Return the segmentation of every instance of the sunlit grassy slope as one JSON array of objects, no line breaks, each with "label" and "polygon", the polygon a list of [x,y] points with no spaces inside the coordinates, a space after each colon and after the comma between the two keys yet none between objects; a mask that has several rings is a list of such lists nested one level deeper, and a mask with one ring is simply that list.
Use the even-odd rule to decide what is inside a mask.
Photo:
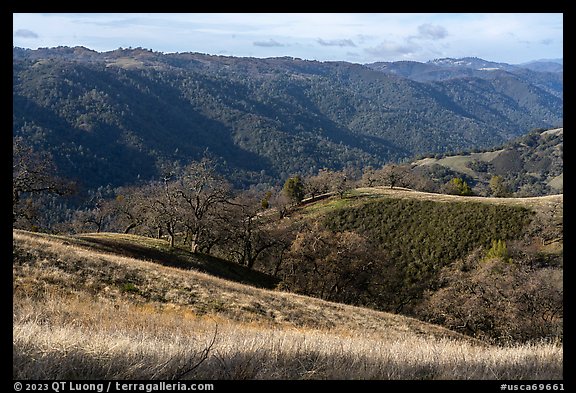
[{"label": "sunlit grassy slope", "polygon": [[195,270],[194,262],[200,265],[215,261],[190,261],[183,250],[170,250],[161,241],[131,236],[108,234],[92,234],[75,237],[43,235],[14,230],[13,238],[13,379],[97,379],[101,378],[188,379],[562,379],[562,348],[554,345],[524,346],[509,348],[492,347],[440,327],[405,317],[242,284],[223,273],[219,277]]}]

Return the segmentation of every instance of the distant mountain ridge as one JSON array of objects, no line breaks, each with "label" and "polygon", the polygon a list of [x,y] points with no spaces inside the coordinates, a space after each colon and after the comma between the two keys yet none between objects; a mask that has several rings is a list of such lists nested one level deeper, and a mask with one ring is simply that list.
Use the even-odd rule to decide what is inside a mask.
[{"label": "distant mountain ridge", "polygon": [[557,97],[563,98],[563,65],[561,59],[551,60],[538,60],[522,64],[514,65],[489,61],[475,57],[456,58],[449,58],[434,59],[424,63],[412,61],[378,62],[366,64],[369,68],[389,74],[397,75],[415,81],[428,83],[448,80],[452,79],[475,78],[490,80],[501,78],[515,78],[534,85]]},{"label": "distant mountain ridge", "polygon": [[454,58],[443,58],[431,60],[425,64],[433,64],[441,67],[462,68],[470,68],[480,70],[484,70],[499,69],[508,71],[516,69],[516,67],[512,65],[505,63],[494,62],[475,57],[467,57],[458,59]]},{"label": "distant mountain ridge", "polygon": [[541,59],[543,60],[538,60],[525,63],[522,64],[523,67],[534,71],[545,72],[563,72],[563,59]]},{"label": "distant mountain ridge", "polygon": [[[214,56],[197,53],[161,53],[141,48],[98,52],[82,47],[59,47],[34,50],[13,48],[13,135],[21,136],[37,149],[51,152],[64,175],[78,179],[88,188],[109,184],[116,186],[159,176],[159,165],[176,160],[182,162],[198,159],[207,151],[222,161],[235,184],[280,183],[293,173],[312,174],[322,168],[340,169],[347,166],[379,166],[388,162],[406,160],[419,154],[438,153],[495,146],[536,128],[561,127],[563,122],[562,73],[537,72],[526,69],[489,71],[411,62],[386,63],[388,72],[373,65],[310,61],[288,57],[263,59]],[[459,77],[447,77],[456,69]]]}]

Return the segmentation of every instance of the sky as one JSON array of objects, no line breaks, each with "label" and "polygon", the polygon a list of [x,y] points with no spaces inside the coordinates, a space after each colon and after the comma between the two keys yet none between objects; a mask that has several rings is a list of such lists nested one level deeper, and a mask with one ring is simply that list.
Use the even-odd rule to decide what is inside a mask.
[{"label": "sky", "polygon": [[119,48],[140,47],[166,53],[179,52],[197,52],[217,55],[264,58],[286,56],[318,61],[345,61],[364,64],[379,61],[394,61],[407,60],[423,62],[438,58],[479,57],[486,60],[515,64],[542,59],[563,59],[563,13],[179,13],[175,14],[155,13],[13,13],[13,46],[33,49],[60,46],[82,46],[101,52]]}]

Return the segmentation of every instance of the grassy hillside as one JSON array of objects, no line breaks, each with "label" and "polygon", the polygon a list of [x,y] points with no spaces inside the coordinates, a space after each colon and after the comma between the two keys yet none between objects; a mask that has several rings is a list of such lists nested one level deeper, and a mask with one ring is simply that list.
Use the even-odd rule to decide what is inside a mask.
[{"label": "grassy hillside", "polygon": [[89,233],[87,234],[80,234],[73,237],[74,244],[81,245],[99,252],[105,252],[150,261],[164,265],[184,269],[191,269],[229,280],[264,288],[273,288],[278,284],[278,280],[268,275],[247,268],[239,264],[202,254],[194,254],[189,251],[179,247],[171,248],[165,240],[127,234],[105,233]]},{"label": "grassy hillside", "polygon": [[[322,220],[329,216],[341,215],[350,210],[365,209],[367,205],[385,203],[400,203],[404,201],[406,205],[415,204],[434,204],[441,209],[460,209],[470,206],[470,214],[487,212],[500,213],[503,221],[515,221],[513,217],[509,217],[507,213],[512,213],[523,222],[516,222],[527,231],[515,234],[520,237],[525,236],[527,241],[531,241],[531,236],[542,236],[541,243],[556,242],[561,246],[563,242],[563,194],[534,197],[512,198],[504,198],[454,195],[423,192],[401,187],[392,188],[383,186],[377,187],[363,187],[352,190],[347,193],[345,198],[333,197],[304,205],[296,210],[293,220]],[[393,210],[388,214],[396,216],[400,220],[414,221],[414,217],[403,209]],[[502,235],[514,237],[514,232]],[[414,214],[422,214],[417,208]],[[429,220],[427,216],[419,218]]]},{"label": "grassy hillside", "polygon": [[[123,252],[117,253],[99,250],[91,245],[86,246],[84,238],[38,234],[16,230],[14,234],[14,277],[16,287],[25,291],[34,289],[26,286],[33,281],[29,273],[37,274],[37,279],[52,277],[33,290],[40,292],[61,289],[68,293],[86,292],[113,300],[126,295],[138,304],[152,301],[172,307],[185,306],[196,314],[217,313],[221,316],[240,321],[290,325],[296,327],[321,328],[347,328],[355,326],[361,320],[365,326],[377,331],[379,324],[399,327],[386,332],[393,335],[399,334],[399,329],[419,335],[427,334],[437,338],[462,336],[438,327],[392,314],[380,313],[365,309],[351,307],[286,293],[266,290],[244,285],[230,280],[225,280],[191,269],[184,270],[145,260],[146,254],[137,258],[123,256]],[[158,240],[135,236],[131,236],[134,245],[141,246],[150,241],[152,247]],[[118,235],[120,245],[129,243],[124,235],[106,234],[109,243]],[[170,251],[164,257],[168,263],[173,255]]]},{"label": "grassy hillside", "polygon": [[[405,317],[281,292],[251,287],[196,271],[170,266],[174,253],[164,254],[159,242],[141,238],[109,235],[71,237],[44,235],[14,230],[13,238],[13,379],[123,379],[405,379],[562,379],[562,348],[554,345],[513,346],[509,348],[493,347],[442,328]],[[135,258],[142,249],[147,261]]]}]

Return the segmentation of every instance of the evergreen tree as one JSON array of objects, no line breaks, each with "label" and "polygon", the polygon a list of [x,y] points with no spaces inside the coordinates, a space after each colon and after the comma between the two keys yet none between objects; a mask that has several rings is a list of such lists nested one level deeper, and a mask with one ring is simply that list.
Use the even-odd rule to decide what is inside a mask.
[{"label": "evergreen tree", "polygon": [[502,177],[498,175],[496,175],[491,178],[489,184],[491,192],[494,197],[506,197],[510,195],[510,192]]},{"label": "evergreen tree", "polygon": [[288,178],[283,187],[283,192],[289,199],[295,203],[300,203],[304,197],[305,193],[304,188],[304,184],[302,180],[299,176],[295,176]]},{"label": "evergreen tree", "polygon": [[471,188],[466,181],[458,177],[459,178],[454,178],[450,180],[446,186],[446,192],[449,194],[465,196],[469,196],[474,194],[473,193]]},{"label": "evergreen tree", "polygon": [[500,259],[504,261],[510,261],[508,254],[507,246],[505,240],[493,240],[491,248],[488,251],[486,255],[486,260],[495,258]]}]

